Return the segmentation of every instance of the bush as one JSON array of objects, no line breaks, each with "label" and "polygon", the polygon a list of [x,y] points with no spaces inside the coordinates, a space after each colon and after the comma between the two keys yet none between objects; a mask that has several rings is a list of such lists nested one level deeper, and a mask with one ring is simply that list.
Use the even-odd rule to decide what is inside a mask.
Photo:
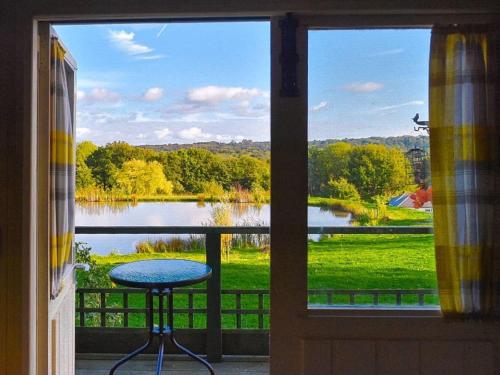
[{"label": "bush", "polygon": [[177,236],[172,237],[168,239],[164,239],[150,240],[142,241],[136,244],[136,252],[145,254],[160,253],[185,252],[185,251],[200,250],[204,248],[204,240],[203,236],[197,235],[191,235],[187,238],[184,238]]},{"label": "bush", "polygon": [[229,192],[228,194],[229,200],[230,202],[239,203],[248,203],[253,201],[252,193],[248,190],[242,187],[242,186],[238,184],[234,186],[233,186]]},{"label": "bush", "polygon": [[209,200],[221,200],[224,195],[225,194],[224,189],[220,184],[214,181],[210,181],[206,182],[202,182],[202,192],[199,196],[200,200],[208,199]]},{"label": "bush", "polygon": [[333,198],[347,200],[356,201],[360,201],[360,196],[355,186],[347,181],[348,180],[342,177],[336,180],[332,179],[328,180],[328,195]]},{"label": "bush", "polygon": [[155,252],[155,248],[153,244],[149,240],[147,241],[142,241],[136,244],[136,252],[139,253],[146,254],[150,254]]},{"label": "bush", "polygon": [[252,196],[253,202],[259,205],[265,203],[269,200],[269,194],[265,190],[258,186],[255,186],[252,190]]},{"label": "bush", "polygon": [[[79,269],[77,272],[78,288],[110,288],[114,287],[113,283],[111,282],[107,268],[97,264],[91,254],[91,247],[87,244],[83,242],[75,242],[75,258],[76,262],[88,265],[89,269],[85,271]],[[87,293],[85,300],[85,307],[90,308],[96,308],[100,307],[100,296],[96,293]],[[118,327],[122,326],[122,316],[119,314],[106,314],[106,325],[112,327]],[[98,327],[100,324],[100,314],[96,313],[86,313],[85,325]],[[120,307],[118,304],[107,301],[108,307]]]}]

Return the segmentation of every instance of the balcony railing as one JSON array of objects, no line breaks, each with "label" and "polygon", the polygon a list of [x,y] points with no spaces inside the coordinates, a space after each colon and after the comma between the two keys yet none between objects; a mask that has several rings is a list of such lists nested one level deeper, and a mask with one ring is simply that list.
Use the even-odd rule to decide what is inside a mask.
[{"label": "balcony railing", "polygon": [[[184,343],[196,351],[205,352],[211,361],[219,361],[223,354],[245,354],[268,355],[269,300],[269,291],[264,289],[246,290],[229,290],[221,289],[221,234],[269,234],[269,227],[210,227],[204,226],[168,227],[124,226],[101,227],[76,227],[76,234],[205,234],[206,261],[212,268],[212,276],[206,283],[206,288],[176,289],[174,293],[174,301],[184,300],[181,308],[176,301],[174,312],[181,328],[179,334]],[[119,288],[100,289],[79,288],[77,292],[76,319],[77,327],[77,352],[127,352],[140,344],[146,334],[144,329],[147,325],[146,298],[139,308],[130,301],[144,294],[143,290]],[[428,306],[427,297],[436,300],[437,291],[430,289],[374,289],[358,290],[314,289],[309,291],[309,295],[321,300],[324,305],[332,305],[337,298],[345,300],[344,304],[348,306],[358,305],[359,298],[363,299],[363,304],[374,306],[381,305],[390,298],[392,305],[399,306],[410,304],[416,307]],[[432,227],[309,227],[309,234],[408,234],[419,235],[432,233]],[[243,323],[246,317],[252,317],[251,325]],[[222,302],[224,298],[226,307],[231,304],[231,308],[222,308]],[[88,300],[94,301],[89,305]]]}]

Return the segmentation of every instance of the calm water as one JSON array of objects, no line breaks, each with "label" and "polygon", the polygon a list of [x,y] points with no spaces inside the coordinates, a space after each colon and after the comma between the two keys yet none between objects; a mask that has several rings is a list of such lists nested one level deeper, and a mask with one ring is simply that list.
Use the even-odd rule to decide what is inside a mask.
[{"label": "calm water", "polygon": [[[210,225],[211,214],[214,204],[210,203],[190,202],[142,202],[138,203],[124,203],[102,204],[98,203],[86,204],[76,204],[76,226],[187,226]],[[107,254],[114,250],[123,254],[135,251],[135,244],[141,240],[168,237],[168,235],[76,235],[76,241],[86,242],[91,246],[94,253]],[[232,204],[232,216],[234,225],[269,225],[270,217],[270,205],[266,204],[258,206],[253,204]],[[308,211],[309,226],[348,226],[351,218],[349,214],[322,209],[318,207],[309,206]]]}]

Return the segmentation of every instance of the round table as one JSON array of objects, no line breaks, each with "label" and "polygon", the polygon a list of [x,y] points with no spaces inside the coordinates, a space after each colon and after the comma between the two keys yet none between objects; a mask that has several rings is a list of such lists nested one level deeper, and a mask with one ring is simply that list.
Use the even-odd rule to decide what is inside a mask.
[{"label": "round table", "polygon": [[[181,345],[175,340],[173,322],[173,288],[190,285],[204,281],[211,277],[212,269],[207,265],[196,261],[173,259],[160,259],[158,260],[148,260],[132,262],[118,266],[112,269],[109,274],[110,279],[115,283],[123,286],[146,289],[148,305],[149,337],[145,344],[126,356],[113,366],[108,375],[113,375],[118,367],[144,351],[152,345],[155,337],[159,338],[159,352],[155,374],[160,375],[163,362],[165,339],[169,339],[175,347],[206,366],[211,375],[215,374],[211,365],[205,360]],[[154,326],[154,306],[153,299],[154,295],[158,297],[158,326]],[[164,296],[168,296],[168,321],[165,325],[164,308]]]}]

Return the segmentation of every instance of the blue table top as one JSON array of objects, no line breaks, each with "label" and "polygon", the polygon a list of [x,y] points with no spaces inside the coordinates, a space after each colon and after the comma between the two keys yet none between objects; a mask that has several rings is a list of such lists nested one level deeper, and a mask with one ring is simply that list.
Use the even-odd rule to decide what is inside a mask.
[{"label": "blue table top", "polygon": [[155,259],[153,260],[147,260],[132,262],[118,266],[112,269],[109,274],[111,280],[117,284],[131,287],[157,289],[164,289],[194,284],[206,280],[211,276],[212,270],[208,265],[198,262],[188,260],[172,259]]}]

